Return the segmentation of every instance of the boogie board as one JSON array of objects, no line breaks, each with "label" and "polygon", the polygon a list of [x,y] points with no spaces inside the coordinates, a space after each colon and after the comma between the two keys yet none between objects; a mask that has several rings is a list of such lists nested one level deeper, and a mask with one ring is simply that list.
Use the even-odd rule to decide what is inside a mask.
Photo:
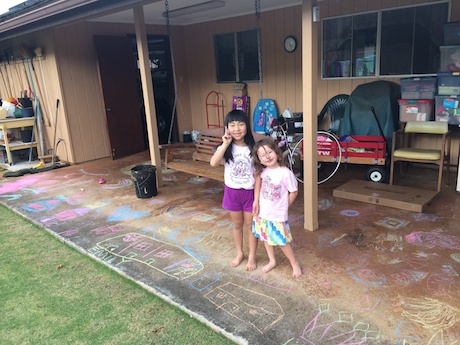
[{"label": "boogie board", "polygon": [[274,120],[277,120],[278,116],[278,111],[274,100],[270,99],[260,99],[257,103],[254,109],[253,118],[253,128],[254,132],[261,133],[269,134],[271,129],[271,125]]}]

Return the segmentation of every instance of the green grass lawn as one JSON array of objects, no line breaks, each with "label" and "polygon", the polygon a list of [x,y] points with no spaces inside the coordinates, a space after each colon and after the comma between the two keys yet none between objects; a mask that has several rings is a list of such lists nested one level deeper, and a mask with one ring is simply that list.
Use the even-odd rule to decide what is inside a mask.
[{"label": "green grass lawn", "polygon": [[48,344],[175,344],[235,344],[221,335],[214,332],[203,324],[177,308],[170,305],[137,285],[58,240],[44,230],[36,226],[0,204],[0,344]]}]

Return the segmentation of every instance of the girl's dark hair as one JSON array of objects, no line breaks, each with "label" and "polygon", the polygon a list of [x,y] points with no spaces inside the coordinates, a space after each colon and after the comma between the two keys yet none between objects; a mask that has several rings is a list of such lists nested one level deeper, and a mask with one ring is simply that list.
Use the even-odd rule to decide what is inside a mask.
[{"label": "girl's dark hair", "polygon": [[253,148],[252,153],[254,167],[254,171],[256,174],[260,174],[263,170],[265,167],[261,162],[259,158],[257,153],[260,148],[264,146],[266,146],[272,150],[277,153],[278,162],[280,166],[285,166],[284,162],[283,161],[282,151],[274,141],[270,139],[262,139],[255,144]]},{"label": "girl's dark hair", "polygon": [[[252,132],[249,117],[244,111],[240,110],[231,110],[226,116],[224,122],[224,132],[226,128],[230,122],[238,121],[239,122],[244,122],[246,125],[247,132],[244,138],[244,142],[246,143],[252,153],[255,142]],[[232,148],[233,145],[229,145],[224,154],[225,162],[233,161]]]}]

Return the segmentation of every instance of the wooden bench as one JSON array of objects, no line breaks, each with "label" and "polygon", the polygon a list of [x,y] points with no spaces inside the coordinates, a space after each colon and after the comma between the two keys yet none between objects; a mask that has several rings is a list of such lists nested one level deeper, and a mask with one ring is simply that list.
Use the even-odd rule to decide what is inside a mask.
[{"label": "wooden bench", "polygon": [[[174,150],[193,147],[193,143],[187,144],[179,143],[181,144],[160,145],[160,149],[165,150],[165,164],[166,168],[195,175],[195,176],[204,177],[220,181],[224,181],[224,167],[223,163],[217,167],[210,167],[210,160],[216,149],[222,142],[223,128],[211,128],[202,130],[199,134],[195,146],[195,150],[193,153],[191,160],[174,160]],[[253,133],[255,140],[257,141],[266,136],[264,134]]]}]

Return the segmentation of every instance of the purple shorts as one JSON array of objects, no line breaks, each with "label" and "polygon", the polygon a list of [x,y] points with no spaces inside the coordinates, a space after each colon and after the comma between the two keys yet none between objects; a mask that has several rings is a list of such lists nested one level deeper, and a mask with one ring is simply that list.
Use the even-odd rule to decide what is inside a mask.
[{"label": "purple shorts", "polygon": [[239,211],[252,212],[252,208],[254,200],[254,189],[249,190],[243,189],[235,189],[228,187],[225,184],[224,189],[224,195],[222,203],[222,207],[227,210],[237,212]]}]

